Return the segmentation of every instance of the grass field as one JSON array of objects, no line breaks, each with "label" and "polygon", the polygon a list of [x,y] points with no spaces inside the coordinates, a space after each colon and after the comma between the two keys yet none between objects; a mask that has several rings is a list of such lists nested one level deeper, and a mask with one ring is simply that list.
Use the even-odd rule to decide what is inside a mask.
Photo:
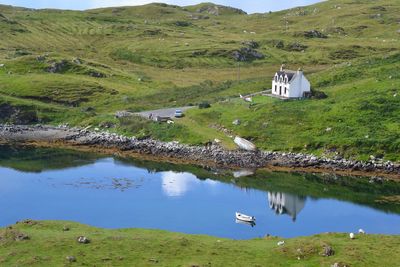
[{"label": "grass field", "polygon": [[[400,246],[400,238],[396,236],[370,235],[357,235],[356,239],[352,240],[348,237],[348,233],[338,234],[323,234],[310,237],[303,237],[291,239],[284,239],[276,237],[267,237],[253,240],[237,241],[213,237],[189,235],[153,230],[127,229],[115,230],[105,230],[71,222],[53,221],[34,221],[28,220],[14,225],[9,228],[0,230],[0,264],[8,266],[88,266],[210,266],[330,266],[336,263],[342,266],[397,266],[400,259],[397,252]],[[334,251],[334,255],[329,257],[322,256],[325,246],[330,246]],[[76,241],[78,236],[85,236],[90,239],[90,244],[80,244]],[[18,237],[29,236],[29,240],[15,241]],[[278,246],[276,242],[285,241],[284,246]],[[67,260],[69,256],[74,258],[74,263]],[[62,231],[66,227],[70,231]]]},{"label": "grass field", "polygon": [[[83,126],[116,125],[114,131],[194,144],[200,144],[219,138],[227,148],[234,148],[232,140],[218,129],[225,128],[231,132],[251,139],[261,148],[270,150],[301,151],[330,155],[337,154],[363,159],[373,156],[399,161],[400,112],[398,108],[400,97],[399,55],[400,5],[396,0],[361,1],[329,0],[315,5],[270,13],[247,15],[233,9],[221,6],[216,15],[211,4],[186,7],[180,7],[161,4],[80,11],[52,10],[34,10],[0,5],[0,120],[4,122],[37,122],[53,124],[66,123]],[[329,98],[286,102],[257,98],[256,103],[250,107],[236,99],[238,95],[270,89],[271,78],[282,63],[293,70],[302,67],[312,83],[313,89],[327,94]],[[115,112],[121,110],[138,111],[177,106],[196,105],[205,101],[211,103],[211,109],[190,111],[184,120],[174,126],[167,126],[133,120],[121,122],[114,118]],[[251,48],[264,56],[258,59],[250,56],[239,63],[233,55],[244,48]],[[323,38],[312,38],[304,32],[317,29]],[[243,122],[239,127],[231,124],[236,118]]]}]

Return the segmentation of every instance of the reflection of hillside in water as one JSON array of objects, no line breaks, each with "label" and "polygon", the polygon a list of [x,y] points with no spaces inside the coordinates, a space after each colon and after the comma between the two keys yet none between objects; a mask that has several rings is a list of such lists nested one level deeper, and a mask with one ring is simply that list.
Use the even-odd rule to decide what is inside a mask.
[{"label": "reflection of hillside in water", "polygon": [[274,209],[276,213],[280,215],[285,214],[289,215],[292,219],[295,222],[297,217],[300,212],[301,212],[305,205],[306,199],[306,198],[286,193],[278,192],[268,192],[268,198],[269,206],[273,211]]},{"label": "reflection of hillside in water", "polygon": [[101,158],[101,156],[91,153],[76,151],[67,149],[45,148],[37,148],[32,146],[12,145],[0,145],[0,167],[6,167],[25,172],[38,172],[38,173],[49,170],[56,170],[68,168],[78,167],[94,163],[97,160]]}]

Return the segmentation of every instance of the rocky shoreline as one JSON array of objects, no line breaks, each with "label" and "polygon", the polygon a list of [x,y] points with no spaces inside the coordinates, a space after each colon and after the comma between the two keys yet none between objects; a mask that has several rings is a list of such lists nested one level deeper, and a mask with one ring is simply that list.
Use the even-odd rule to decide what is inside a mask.
[{"label": "rocky shoreline", "polygon": [[78,146],[94,147],[108,149],[114,149],[163,158],[168,158],[201,164],[213,164],[221,167],[242,168],[254,169],[259,168],[268,167],[321,170],[329,172],[364,173],[369,176],[376,175],[388,175],[400,178],[400,164],[387,161],[375,160],[371,160],[367,162],[347,160],[339,157],[332,159],[299,153],[291,153],[260,151],[252,152],[239,150],[231,151],[225,150],[217,144],[212,144],[208,146],[193,146],[177,143],[179,142],[163,142],[151,139],[137,139],[106,132],[92,131],[80,128],[71,128],[64,126],[59,127],[38,125],[32,126],[10,125],[0,125],[0,141],[7,142],[46,142],[50,143],[61,142],[69,145]]}]

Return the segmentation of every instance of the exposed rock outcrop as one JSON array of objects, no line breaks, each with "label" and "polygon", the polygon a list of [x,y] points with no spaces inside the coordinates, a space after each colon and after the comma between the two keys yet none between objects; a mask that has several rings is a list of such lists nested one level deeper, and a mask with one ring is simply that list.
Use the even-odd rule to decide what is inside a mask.
[{"label": "exposed rock outcrop", "polygon": [[249,47],[244,47],[239,50],[233,51],[232,56],[236,61],[241,61],[243,62],[248,61],[252,61],[258,59],[263,59],[265,56],[261,53],[254,49]]},{"label": "exposed rock outcrop", "polygon": [[243,14],[243,15],[247,14],[247,13],[240,9],[220,5],[208,4],[209,5],[204,5],[198,9],[197,10],[196,12],[199,13],[205,13],[211,15],[218,16],[223,14],[226,13]]},{"label": "exposed rock outcrop", "polygon": [[18,124],[28,124],[37,123],[39,120],[36,112],[32,110],[23,109],[23,108],[10,105],[11,104],[4,103],[0,105],[0,121],[13,123]]},{"label": "exposed rock outcrop", "polygon": [[329,37],[328,36],[317,30],[311,30],[309,31],[305,31],[303,35],[305,36],[303,37],[310,38],[320,38],[324,39]]}]

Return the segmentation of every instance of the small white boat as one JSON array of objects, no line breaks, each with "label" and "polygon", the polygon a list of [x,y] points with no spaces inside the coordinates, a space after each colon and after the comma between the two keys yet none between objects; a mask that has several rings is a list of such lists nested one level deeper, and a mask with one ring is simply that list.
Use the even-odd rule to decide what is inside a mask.
[{"label": "small white boat", "polygon": [[251,142],[245,139],[238,136],[236,136],[234,140],[234,142],[240,149],[248,151],[253,151],[253,152],[257,150],[257,147]]},{"label": "small white boat", "polygon": [[236,212],[236,219],[239,220],[246,222],[253,222],[253,224],[256,220],[257,219],[253,216],[250,216],[242,214],[238,212]]}]

